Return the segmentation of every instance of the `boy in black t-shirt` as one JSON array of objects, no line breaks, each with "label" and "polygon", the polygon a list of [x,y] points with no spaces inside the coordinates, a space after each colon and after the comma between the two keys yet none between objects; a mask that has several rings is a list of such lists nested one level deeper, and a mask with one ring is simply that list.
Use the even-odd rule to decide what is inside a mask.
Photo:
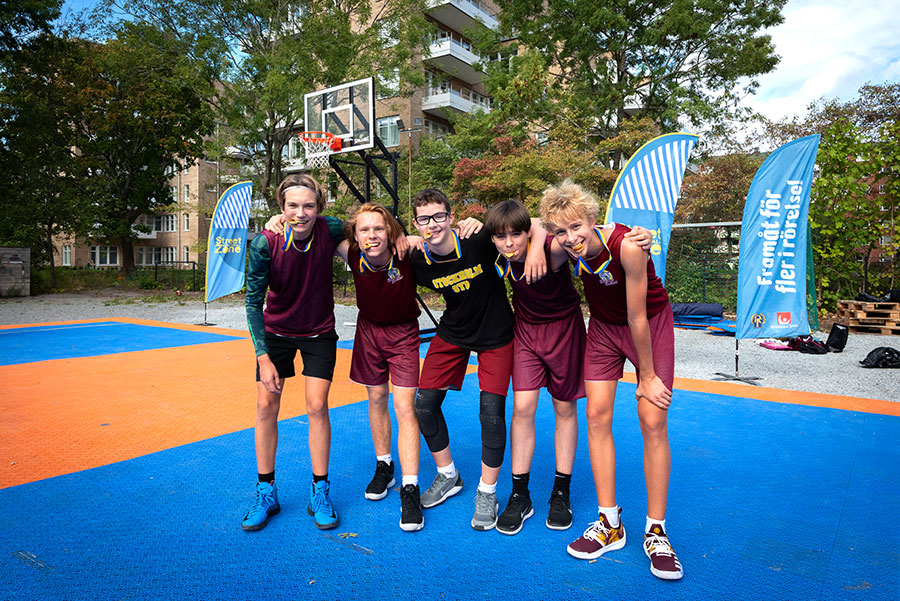
[{"label": "boy in black t-shirt", "polygon": [[[431,486],[421,496],[423,508],[433,507],[461,490],[463,482],[453,462],[449,444],[449,435],[441,406],[448,389],[460,390],[471,351],[477,352],[482,436],[482,474],[475,498],[475,510],[471,525],[476,531],[493,529],[497,520],[496,484],[505,449],[506,437],[505,404],[512,366],[513,315],[507,300],[504,282],[493,273],[496,248],[485,230],[463,241],[451,227],[454,217],[447,197],[435,188],[418,192],[413,202],[416,227],[425,240],[424,251],[415,251],[412,256],[413,267],[418,283],[441,293],[447,305],[423,364],[416,401],[416,411],[420,427],[437,465],[438,473]],[[546,270],[542,249],[537,248],[529,263],[528,280],[542,277]]]}]

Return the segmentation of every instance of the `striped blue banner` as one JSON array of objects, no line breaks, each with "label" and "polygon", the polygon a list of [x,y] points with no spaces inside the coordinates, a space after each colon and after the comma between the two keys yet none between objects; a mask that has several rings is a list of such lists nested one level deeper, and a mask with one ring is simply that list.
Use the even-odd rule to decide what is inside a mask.
[{"label": "striped blue banner", "polygon": [[220,197],[213,215],[208,240],[205,302],[209,302],[217,298],[240,290],[244,284],[246,256],[246,242],[252,187],[252,182],[241,182],[230,187]]},{"label": "striped blue banner", "polygon": [[612,191],[605,221],[622,223],[631,226],[643,226],[650,230],[654,237],[651,254],[656,274],[665,282],[666,255],[676,206],[683,177],[693,148],[700,136],[684,133],[672,133],[658,137],[646,143],[630,158],[620,174]]}]

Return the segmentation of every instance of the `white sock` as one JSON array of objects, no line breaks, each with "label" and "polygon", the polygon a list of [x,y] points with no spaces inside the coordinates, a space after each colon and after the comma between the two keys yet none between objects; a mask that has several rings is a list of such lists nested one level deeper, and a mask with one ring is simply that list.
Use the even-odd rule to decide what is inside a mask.
[{"label": "white sock", "polygon": [[489,494],[495,494],[496,490],[497,484],[495,483],[491,485],[487,484],[481,479],[477,488],[482,492]]},{"label": "white sock", "polygon": [[402,477],[402,486],[406,486],[411,484],[417,486],[418,484],[418,478],[417,474],[412,475],[408,475],[404,474]]},{"label": "white sock", "polygon": [[389,453],[385,455],[377,455],[376,457],[377,461],[382,461],[388,464],[389,466],[392,462],[392,457],[391,453]]},{"label": "white sock", "polygon": [[664,532],[666,531],[665,526],[665,520],[658,520],[647,516],[645,524],[645,533],[649,533],[651,529],[654,524],[659,524]]},{"label": "white sock", "polygon": [[443,467],[439,466],[437,468],[438,473],[443,474],[446,478],[451,479],[455,478],[458,474],[455,464],[451,461],[448,465]]},{"label": "white sock", "polygon": [[607,507],[598,506],[599,512],[605,515],[611,527],[616,528],[619,526],[619,506]]}]

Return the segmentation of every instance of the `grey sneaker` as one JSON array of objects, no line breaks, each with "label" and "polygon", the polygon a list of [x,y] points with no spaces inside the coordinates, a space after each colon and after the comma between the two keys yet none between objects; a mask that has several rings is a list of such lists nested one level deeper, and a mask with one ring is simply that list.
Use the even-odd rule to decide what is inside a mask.
[{"label": "grey sneaker", "polygon": [[484,531],[492,529],[496,526],[497,520],[498,505],[497,498],[495,493],[486,493],[476,489],[475,504],[475,511],[471,524],[474,530]]},{"label": "grey sneaker", "polygon": [[456,495],[462,488],[463,482],[458,472],[455,479],[450,479],[438,472],[432,484],[421,496],[421,503],[423,508],[429,508],[437,505],[441,503],[451,496]]}]

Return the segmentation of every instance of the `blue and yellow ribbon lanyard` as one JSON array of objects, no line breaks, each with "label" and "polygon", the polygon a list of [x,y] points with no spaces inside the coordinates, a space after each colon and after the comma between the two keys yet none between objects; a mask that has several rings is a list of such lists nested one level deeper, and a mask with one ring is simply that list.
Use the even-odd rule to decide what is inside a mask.
[{"label": "blue and yellow ribbon lanyard", "polygon": [[595,226],[593,229],[607,253],[608,257],[606,261],[596,269],[592,269],[583,258],[579,254],[575,267],[575,275],[580,276],[582,269],[585,269],[591,273],[598,275],[601,281],[608,281],[612,279],[611,274],[606,270],[611,260],[612,256],[599,228]]},{"label": "blue and yellow ribbon lanyard", "polygon": [[282,250],[287,251],[290,247],[303,253],[308,252],[314,237],[314,229],[303,248],[300,248],[294,240],[293,235],[293,230],[288,223],[288,232],[285,238],[285,242]]},{"label": "blue and yellow ribbon lanyard", "polygon": [[428,265],[435,263],[443,263],[453,261],[461,258],[462,253],[461,250],[461,246],[459,238],[457,234],[454,230],[451,230],[454,240],[454,246],[457,257],[451,259],[437,260],[432,258],[427,241],[425,244],[423,254]]},{"label": "blue and yellow ribbon lanyard", "polygon": [[362,274],[368,271],[372,272],[388,270],[389,272],[394,269],[394,257],[392,253],[390,261],[387,267],[376,268],[371,265],[368,261],[364,253],[361,250],[360,254],[360,258],[359,269]]},{"label": "blue and yellow ribbon lanyard", "polygon": [[[499,254],[495,262],[495,268],[500,278],[505,278],[508,274],[513,281],[521,281],[525,276],[524,268],[522,274],[518,276],[515,275],[511,263],[507,257],[502,254]],[[505,259],[505,265],[501,268],[500,261],[501,259]],[[528,248],[530,248],[530,242],[529,240]]]}]

